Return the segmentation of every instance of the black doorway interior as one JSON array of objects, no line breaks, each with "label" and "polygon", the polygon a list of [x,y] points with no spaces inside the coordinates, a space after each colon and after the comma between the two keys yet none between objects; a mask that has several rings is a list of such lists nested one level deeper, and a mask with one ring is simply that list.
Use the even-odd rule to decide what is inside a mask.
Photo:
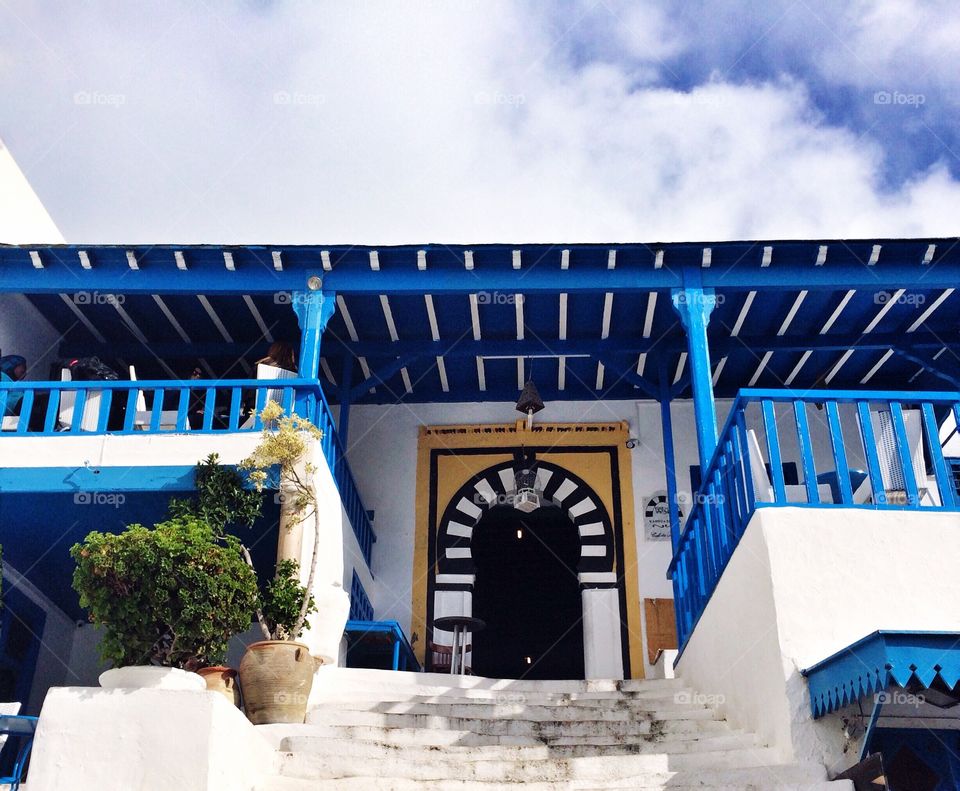
[{"label": "black doorway interior", "polygon": [[473,636],[472,666],[475,674],[498,678],[561,679],[580,679],[584,677],[582,605],[576,568],[579,561],[580,543],[576,526],[560,508],[544,507],[527,514],[508,506],[498,506],[488,510],[474,529],[471,545],[476,574],[472,603],[473,614],[486,622],[488,628]]}]

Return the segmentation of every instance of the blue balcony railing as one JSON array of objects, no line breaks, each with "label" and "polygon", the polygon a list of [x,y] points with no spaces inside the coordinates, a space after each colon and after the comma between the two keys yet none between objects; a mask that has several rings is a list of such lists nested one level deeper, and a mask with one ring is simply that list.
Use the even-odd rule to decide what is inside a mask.
[{"label": "blue balcony railing", "polygon": [[[904,510],[960,510],[952,469],[945,457],[941,426],[946,420],[960,426],[960,397],[957,393],[817,391],[798,396],[790,391],[745,389],[736,397],[719,438],[717,449],[705,471],[681,533],[675,537],[675,552],[668,573],[673,583],[679,645],[682,650],[700,618],[755,510],[760,507],[853,508]],[[796,481],[787,477],[796,468]]]},{"label": "blue balcony railing", "polygon": [[0,413],[3,417],[0,438],[16,436],[74,436],[104,434],[159,434],[194,433],[214,435],[241,432],[258,432],[263,428],[259,414],[269,399],[310,419],[323,433],[323,451],[367,565],[371,563],[372,544],[376,539],[368,512],[364,507],[337,433],[329,406],[317,381],[305,379],[281,379],[277,380],[184,380],[28,382],[0,382]]}]

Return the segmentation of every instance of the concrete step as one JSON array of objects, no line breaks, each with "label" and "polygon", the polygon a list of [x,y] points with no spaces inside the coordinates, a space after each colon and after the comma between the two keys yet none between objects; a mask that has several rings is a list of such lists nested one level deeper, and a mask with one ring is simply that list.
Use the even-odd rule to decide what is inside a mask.
[{"label": "concrete step", "polygon": [[659,774],[606,782],[600,785],[588,780],[568,780],[563,782],[510,784],[491,782],[448,780],[436,782],[385,778],[366,776],[325,780],[319,783],[315,780],[277,776],[264,781],[255,787],[254,791],[316,791],[320,789],[335,791],[492,791],[516,785],[526,791],[608,791],[612,789],[635,789],[639,791],[773,791],[854,791],[852,781],[839,781],[811,780],[787,771],[778,774],[774,780],[764,769],[731,772],[692,775],[680,773]]},{"label": "concrete step", "polygon": [[563,758],[650,754],[678,755],[686,753],[756,749],[759,745],[754,736],[741,733],[728,733],[692,739],[669,740],[658,735],[644,737],[632,742],[621,742],[617,744],[585,744],[580,742],[560,745],[528,744],[465,745],[456,743],[444,745],[440,751],[437,745],[403,745],[361,740],[348,741],[307,734],[290,735],[282,739],[279,748],[283,752],[300,754],[305,753],[330,756],[352,756],[362,763],[368,759],[387,760],[399,758],[414,762],[435,760],[441,751],[443,758],[456,762],[494,761],[509,762],[543,760]]},{"label": "concrete step", "polygon": [[419,673],[332,667],[320,669],[315,677],[315,685],[318,689],[354,686],[359,689],[372,691],[435,688],[438,692],[414,692],[414,694],[440,694],[447,690],[502,691],[525,693],[548,692],[568,693],[671,691],[684,688],[684,683],[678,679],[613,680],[609,679],[581,680],[534,680],[496,679],[479,676],[468,676],[433,673]]},{"label": "concrete step", "polygon": [[645,720],[637,723],[634,734],[618,734],[606,728],[597,733],[589,734],[586,726],[577,725],[580,735],[565,735],[565,728],[539,727],[530,729],[530,735],[508,734],[483,734],[464,729],[432,729],[354,725],[268,725],[257,727],[279,750],[284,738],[290,736],[305,736],[318,738],[366,741],[403,746],[440,746],[451,745],[474,746],[503,744],[510,745],[535,745],[547,744],[559,746],[578,745],[614,746],[646,739],[653,733],[665,740],[694,740],[711,736],[741,733],[731,729],[726,722],[719,720],[669,720],[656,722]]},{"label": "concrete step", "polygon": [[[773,749],[761,748],[733,750],[709,750],[671,755],[661,753],[561,758],[543,758],[518,761],[467,761],[445,756],[445,752],[435,751],[434,758],[406,757],[400,751],[381,757],[368,756],[362,759],[346,754],[321,754],[314,752],[281,753],[280,774],[288,776],[307,778],[337,778],[361,775],[426,781],[457,780],[510,783],[561,782],[572,779],[591,780],[598,783],[656,773],[718,771],[729,769],[757,768],[767,770],[772,780],[783,767],[776,767],[778,757]],[[826,778],[822,767],[817,776],[806,775],[803,779],[812,781]]]},{"label": "concrete step", "polygon": [[313,709],[307,721],[323,720],[343,712],[363,712],[417,716],[426,715],[480,719],[575,720],[632,720],[640,718],[655,719],[695,719],[703,717],[703,713],[713,711],[705,705],[667,701],[621,701],[608,701],[602,705],[582,705],[578,703],[544,706],[516,703],[477,702],[461,703],[423,703],[403,701],[326,703]]},{"label": "concrete step", "polygon": [[420,715],[349,711],[327,712],[321,718],[311,712],[307,718],[308,724],[439,730],[468,731],[484,736],[530,736],[546,741],[557,738],[607,735],[619,738],[643,736],[660,727],[660,723],[684,721],[697,722],[719,720],[718,715],[710,709],[687,713],[682,719],[667,720],[648,715],[644,718],[612,720],[597,719],[587,720],[535,720],[516,718],[493,719],[469,717],[449,717],[426,714]]},{"label": "concrete step", "polygon": [[363,688],[341,687],[325,690],[320,698],[314,698],[314,704],[323,705],[329,702],[387,701],[404,701],[424,703],[445,702],[456,703],[471,702],[521,703],[533,705],[567,705],[573,703],[584,705],[601,705],[612,701],[655,700],[667,701],[690,700],[697,698],[696,693],[683,686],[622,691],[582,691],[576,692],[548,691],[520,691],[512,689],[464,688],[449,688],[434,686],[415,687],[407,685],[399,688]]}]

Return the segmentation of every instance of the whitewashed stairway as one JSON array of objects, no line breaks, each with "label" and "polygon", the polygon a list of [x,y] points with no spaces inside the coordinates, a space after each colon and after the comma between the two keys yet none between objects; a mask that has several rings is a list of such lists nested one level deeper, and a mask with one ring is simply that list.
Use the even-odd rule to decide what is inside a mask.
[{"label": "whitewashed stairway", "polygon": [[731,729],[716,712],[678,680],[618,681],[524,681],[334,668],[319,671],[306,724],[260,726],[280,751],[280,774],[261,784],[256,791],[306,791],[310,789],[355,789],[361,791],[512,788],[521,785],[526,789],[690,789],[847,791],[853,787],[846,781],[828,784],[823,767],[778,764],[773,751],[748,734]]}]

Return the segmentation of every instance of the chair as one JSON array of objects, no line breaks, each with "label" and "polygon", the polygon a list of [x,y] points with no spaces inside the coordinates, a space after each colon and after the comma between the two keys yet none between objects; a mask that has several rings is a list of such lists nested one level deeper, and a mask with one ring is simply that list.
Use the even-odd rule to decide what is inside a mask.
[{"label": "chair", "polygon": [[[297,378],[298,373],[293,371],[263,363],[257,363],[257,380],[287,379]],[[283,405],[283,388],[271,388],[266,391],[262,404],[255,407],[254,413],[249,416],[240,429],[252,429],[256,419],[256,412],[263,408],[268,401],[272,400]]]},{"label": "chair", "polygon": [[[766,471],[765,465],[755,431],[751,428],[747,433],[748,452],[751,476],[755,497],[758,502],[775,502],[774,489]],[[786,502],[791,503],[808,503],[805,484],[785,484]],[[823,483],[817,483],[817,487],[820,503],[833,503],[830,485]]]},{"label": "chair", "polygon": [[12,415],[2,417],[2,423],[0,423],[0,430],[5,431],[16,431],[19,426],[20,416]]},{"label": "chair", "polygon": [[36,728],[37,718],[18,715],[21,708],[21,702],[0,702],[0,749],[2,749],[10,735],[23,738],[23,743],[18,751],[10,776],[0,776],[0,785],[9,786],[12,791],[16,791],[20,786],[27,758],[32,746],[33,736]]},{"label": "chair", "polygon": [[[887,503],[907,504],[906,486],[903,467],[898,449],[891,411],[884,409],[870,412],[870,418],[876,446],[882,485]],[[926,499],[930,505],[940,505],[939,491],[935,479],[927,476],[922,433],[922,416],[919,409],[906,409],[903,413],[906,440],[921,504]],[[872,487],[867,482],[860,486],[862,502],[867,502],[872,496]]]},{"label": "chair", "polygon": [[[133,426],[135,430],[149,430],[151,425],[152,411],[147,409],[145,396],[142,390],[137,390],[136,412]],[[163,410],[161,403],[160,421],[159,426],[160,430],[176,430],[178,414],[177,410]],[[129,381],[137,381],[135,366],[129,365]],[[189,430],[188,420],[184,429]]]},{"label": "chair", "polygon": [[[92,432],[97,430],[99,416],[102,391],[96,390],[87,390],[83,413],[80,422],[80,430]],[[58,430],[67,431],[72,429],[77,395],[76,391],[58,390],[59,396],[58,419]],[[72,374],[68,368],[63,368],[61,372],[61,382],[67,382],[72,381]]]},{"label": "chair", "polygon": [[[450,645],[443,645],[428,641],[427,647],[430,654],[428,664],[431,672],[444,673],[449,674],[451,669],[453,647]],[[473,675],[472,668],[466,665],[463,671],[464,675]],[[464,650],[468,653],[473,649],[469,643]]]}]

